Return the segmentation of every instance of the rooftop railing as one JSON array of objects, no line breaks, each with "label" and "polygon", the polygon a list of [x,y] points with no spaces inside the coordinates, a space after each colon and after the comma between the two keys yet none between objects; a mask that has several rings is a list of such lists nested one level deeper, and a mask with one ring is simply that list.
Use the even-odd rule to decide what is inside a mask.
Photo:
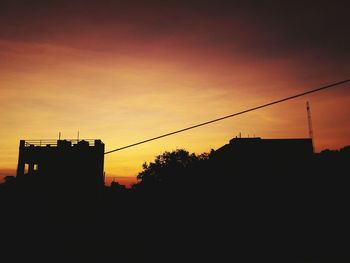
[{"label": "rooftop railing", "polygon": [[33,146],[38,147],[46,147],[51,146],[55,147],[59,145],[57,144],[60,142],[70,142],[72,146],[76,145],[80,142],[85,141],[83,142],[88,142],[89,146],[95,146],[95,143],[96,139],[66,139],[62,140],[46,139],[40,139],[36,140],[24,140],[24,146],[27,147]]}]

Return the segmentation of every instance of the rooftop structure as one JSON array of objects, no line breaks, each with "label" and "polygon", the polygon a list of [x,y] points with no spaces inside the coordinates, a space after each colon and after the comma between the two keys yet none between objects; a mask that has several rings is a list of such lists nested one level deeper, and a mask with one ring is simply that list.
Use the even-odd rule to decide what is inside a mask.
[{"label": "rooftop structure", "polygon": [[286,162],[290,163],[308,160],[313,154],[312,138],[274,139],[263,139],[259,137],[243,138],[237,137],[230,140],[229,144],[227,144],[215,151],[215,156],[220,159],[230,160],[234,162],[243,163],[251,162],[252,163],[262,162],[267,163],[274,163],[279,162],[286,163]]},{"label": "rooftop structure", "polygon": [[68,186],[77,186],[96,187],[104,185],[104,145],[101,140],[20,140],[19,153],[17,172],[17,177],[30,176],[41,176],[53,183],[57,185]]}]

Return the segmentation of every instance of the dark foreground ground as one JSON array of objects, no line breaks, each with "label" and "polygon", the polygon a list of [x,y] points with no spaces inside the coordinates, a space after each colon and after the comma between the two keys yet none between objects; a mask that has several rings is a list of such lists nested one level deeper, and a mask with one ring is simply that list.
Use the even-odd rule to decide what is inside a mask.
[{"label": "dark foreground ground", "polygon": [[108,187],[93,191],[78,187],[72,188],[43,184],[40,178],[19,180],[3,185],[0,190],[1,203],[0,240],[0,262],[208,262],[350,262],[349,237],[349,151],[339,154],[331,153],[316,156],[302,165],[286,166],[287,164],[276,165],[273,169],[268,165],[264,167],[261,163],[232,167],[232,163],[205,162],[199,166],[180,171],[182,178],[194,178],[186,181],[177,181],[159,186],[137,187],[132,190],[114,189]]}]

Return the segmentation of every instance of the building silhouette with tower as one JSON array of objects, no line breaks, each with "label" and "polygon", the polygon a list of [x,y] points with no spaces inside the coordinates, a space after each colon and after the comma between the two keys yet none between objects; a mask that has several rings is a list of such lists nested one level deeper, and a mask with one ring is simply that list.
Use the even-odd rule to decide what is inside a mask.
[{"label": "building silhouette with tower", "polygon": [[96,188],[104,185],[104,145],[101,140],[20,140],[17,172],[17,178],[28,176],[39,176],[49,183],[66,188],[78,186],[88,188]]}]

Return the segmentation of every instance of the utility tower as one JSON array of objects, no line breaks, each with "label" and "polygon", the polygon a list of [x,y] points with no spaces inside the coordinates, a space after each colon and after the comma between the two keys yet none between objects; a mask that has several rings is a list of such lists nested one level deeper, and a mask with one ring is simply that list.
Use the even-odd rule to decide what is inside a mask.
[{"label": "utility tower", "polygon": [[307,111],[308,123],[309,133],[309,137],[312,141],[312,149],[314,152],[314,143],[313,132],[312,123],[311,112],[309,103],[307,100],[306,105]]}]

